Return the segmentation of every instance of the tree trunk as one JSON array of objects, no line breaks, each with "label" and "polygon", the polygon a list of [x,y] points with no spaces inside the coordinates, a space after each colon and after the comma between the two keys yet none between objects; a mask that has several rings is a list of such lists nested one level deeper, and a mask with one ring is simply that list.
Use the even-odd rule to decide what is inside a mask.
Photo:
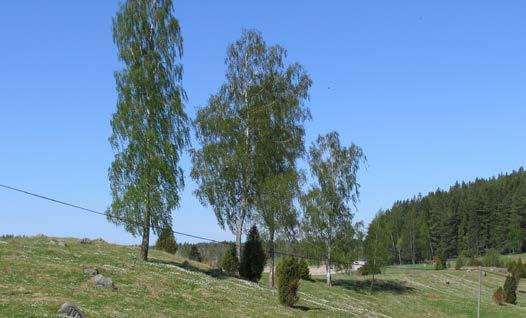
[{"label": "tree trunk", "polygon": [[271,231],[270,236],[270,262],[269,281],[269,287],[274,289],[275,285],[275,256],[274,249],[275,251],[274,240],[274,233],[275,232]]},{"label": "tree trunk", "polygon": [[237,255],[239,262],[241,259],[241,243],[243,228],[245,216],[245,209],[244,198],[242,202],[242,207],[240,213],[240,215],[237,222],[236,229],[236,245]]},{"label": "tree trunk", "polygon": [[328,251],[326,263],[326,285],[328,286],[332,286],[331,267],[331,248],[329,243],[327,247],[328,249]]},{"label": "tree trunk", "polygon": [[142,242],[140,251],[139,256],[139,260],[143,261],[147,261],[148,259],[149,242],[150,230],[150,213],[148,209],[145,213],[144,219],[143,230]]}]

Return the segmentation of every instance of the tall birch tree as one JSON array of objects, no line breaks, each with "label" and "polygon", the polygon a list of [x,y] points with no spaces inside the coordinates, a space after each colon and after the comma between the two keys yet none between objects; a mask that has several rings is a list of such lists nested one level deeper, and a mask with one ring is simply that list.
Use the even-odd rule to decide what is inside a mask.
[{"label": "tall birch tree", "polygon": [[319,136],[309,149],[309,161],[311,172],[315,180],[315,184],[302,199],[302,204],[304,211],[303,229],[306,240],[318,245],[323,245],[326,270],[326,282],[328,286],[332,285],[331,273],[333,249],[339,240],[352,238],[352,219],[353,215],[349,204],[356,205],[359,198],[359,184],[357,180],[357,173],[361,164],[366,160],[362,150],[359,146],[352,144],[348,147],[341,146],[338,132],[332,132],[324,136]]},{"label": "tall birch tree", "polygon": [[236,245],[238,257],[241,251],[241,236],[246,223],[252,219],[257,206],[257,196],[266,179],[280,170],[294,168],[296,158],[302,154],[304,130],[303,122],[311,116],[303,104],[307,98],[311,80],[302,67],[296,63],[285,65],[286,50],[279,46],[267,46],[260,33],[253,30],[244,30],[241,38],[228,47],[225,62],[227,69],[225,82],[216,94],[211,96],[207,106],[199,109],[195,121],[196,135],[201,147],[192,151],[193,166],[191,175],[197,181],[198,187],[195,193],[202,204],[212,206],[219,224],[223,228],[228,227],[236,236]]},{"label": "tall birch tree", "polygon": [[173,210],[179,206],[180,192],[184,186],[183,172],[179,165],[181,153],[189,143],[189,123],[184,110],[185,93],[181,85],[182,75],[182,66],[179,61],[182,55],[182,40],[179,23],[173,15],[172,0],[129,0],[122,3],[113,21],[113,38],[118,50],[118,56],[123,64],[123,69],[115,73],[117,92],[117,109],[111,120],[113,134],[110,138],[110,142],[116,154],[109,170],[109,180],[113,200],[107,214],[110,221],[124,225],[125,229],[133,235],[142,235],[142,241],[139,258],[147,261],[150,232],[159,233],[163,228],[171,226]]}]

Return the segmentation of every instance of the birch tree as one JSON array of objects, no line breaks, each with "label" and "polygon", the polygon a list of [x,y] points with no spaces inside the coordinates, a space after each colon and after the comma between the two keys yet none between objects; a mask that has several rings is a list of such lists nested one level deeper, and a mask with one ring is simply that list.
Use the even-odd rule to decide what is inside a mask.
[{"label": "birch tree", "polygon": [[304,121],[311,116],[303,104],[308,97],[308,89],[311,84],[310,78],[300,65],[296,63],[285,65],[286,50],[279,46],[267,46],[259,32],[251,30],[244,30],[241,38],[228,47],[225,63],[227,67],[225,83],[221,86],[218,92],[210,97],[208,105],[199,109],[194,123],[200,148],[192,150],[193,169],[191,174],[199,186],[195,192],[202,204],[212,206],[219,224],[223,228],[227,227],[236,235],[236,245],[238,257],[241,253],[241,238],[244,227],[253,217],[257,207],[257,198],[266,179],[280,172],[295,168],[295,161],[303,152]]},{"label": "birch tree", "polygon": [[185,93],[181,85],[182,73],[182,65],[178,62],[182,54],[182,40],[178,21],[173,15],[172,1],[168,0],[150,1],[146,0],[130,0],[122,3],[113,21],[113,38],[118,50],[118,57],[123,63],[123,69],[115,73],[117,92],[117,109],[111,120],[112,132],[110,142],[116,154],[109,170],[109,180],[113,200],[107,214],[110,221],[124,225],[125,229],[133,235],[142,235],[142,241],[139,258],[147,261],[150,230],[157,234],[163,228],[171,226],[171,212],[180,205],[180,192],[184,186],[183,172],[179,165],[182,150],[189,144],[188,120],[184,110]]},{"label": "birch tree", "polygon": [[332,132],[324,136],[319,136],[309,149],[309,162],[312,175],[315,180],[315,184],[302,199],[302,205],[304,209],[304,217],[303,226],[306,239],[311,241],[315,244],[321,242],[324,247],[324,255],[326,262],[326,282],[328,286],[332,286],[331,272],[333,248],[338,240],[352,237],[352,219],[353,215],[349,204],[356,205],[359,198],[359,184],[357,180],[357,173],[361,164],[366,160],[361,148],[352,143],[349,147],[341,146],[338,132]]}]

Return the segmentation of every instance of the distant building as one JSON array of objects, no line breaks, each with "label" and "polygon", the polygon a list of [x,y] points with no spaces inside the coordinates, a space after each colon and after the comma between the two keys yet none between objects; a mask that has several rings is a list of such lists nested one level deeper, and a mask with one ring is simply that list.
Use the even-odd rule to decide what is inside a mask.
[{"label": "distant building", "polygon": [[367,262],[363,260],[357,260],[359,261],[354,261],[352,264],[351,271],[357,271],[362,267],[365,265],[366,265]]}]

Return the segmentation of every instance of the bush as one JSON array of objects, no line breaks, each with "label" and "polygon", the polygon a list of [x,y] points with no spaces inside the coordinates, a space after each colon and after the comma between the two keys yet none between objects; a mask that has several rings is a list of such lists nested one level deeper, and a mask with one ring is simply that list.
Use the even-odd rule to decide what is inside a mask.
[{"label": "bush", "polygon": [[502,266],[502,262],[500,258],[500,253],[495,249],[488,249],[484,257],[482,262],[483,266],[488,267],[500,267]]},{"label": "bush", "polygon": [[462,257],[460,256],[459,256],[456,261],[455,266],[455,270],[461,270],[461,269],[464,265],[464,261]]},{"label": "bush", "polygon": [[202,261],[202,257],[196,245],[192,245],[189,252],[188,258],[195,261],[200,262]]},{"label": "bush", "polygon": [[506,303],[515,304],[516,304],[516,300],[517,280],[515,276],[513,275],[508,275],[505,281],[504,286],[504,299]]},{"label": "bush", "polygon": [[237,275],[239,271],[239,262],[237,257],[236,246],[233,244],[231,244],[223,258],[221,262],[221,266],[222,268],[227,274],[232,275]]},{"label": "bush", "polygon": [[250,230],[248,234],[247,240],[244,246],[239,266],[239,273],[242,278],[255,282],[259,281],[261,277],[264,268],[265,262],[265,254],[261,240],[256,226],[254,225]]},{"label": "bush", "polygon": [[443,270],[447,268],[446,260],[445,257],[437,256],[434,261],[435,263],[435,270]]},{"label": "bush", "polygon": [[502,287],[498,287],[496,291],[494,293],[492,297],[494,302],[498,305],[503,305],[504,303],[504,291]]},{"label": "bush", "polygon": [[298,262],[298,264],[300,272],[300,279],[307,280],[311,281],[311,277],[308,264],[306,260],[304,259],[300,259]]},{"label": "bush", "polygon": [[478,266],[482,266],[482,263],[473,256],[472,255],[467,264],[467,266],[474,267]]},{"label": "bush", "polygon": [[287,256],[281,259],[277,266],[277,274],[278,296],[280,303],[291,307],[299,300],[298,292],[300,276],[301,276],[301,271],[299,263],[297,262],[295,258]]},{"label": "bush", "polygon": [[372,265],[372,263],[367,262],[367,263],[358,269],[358,273],[362,275],[367,275],[380,274],[381,272],[381,271],[380,267],[376,266],[376,267]]},{"label": "bush", "polygon": [[507,263],[507,267],[508,271],[518,279],[522,278],[526,278],[526,266],[524,265],[523,264],[521,259],[520,258],[516,261],[511,261]]},{"label": "bush", "polygon": [[155,247],[157,250],[161,250],[169,253],[174,254],[177,252],[178,246],[172,231],[171,227],[167,227],[163,228],[156,242]]}]

